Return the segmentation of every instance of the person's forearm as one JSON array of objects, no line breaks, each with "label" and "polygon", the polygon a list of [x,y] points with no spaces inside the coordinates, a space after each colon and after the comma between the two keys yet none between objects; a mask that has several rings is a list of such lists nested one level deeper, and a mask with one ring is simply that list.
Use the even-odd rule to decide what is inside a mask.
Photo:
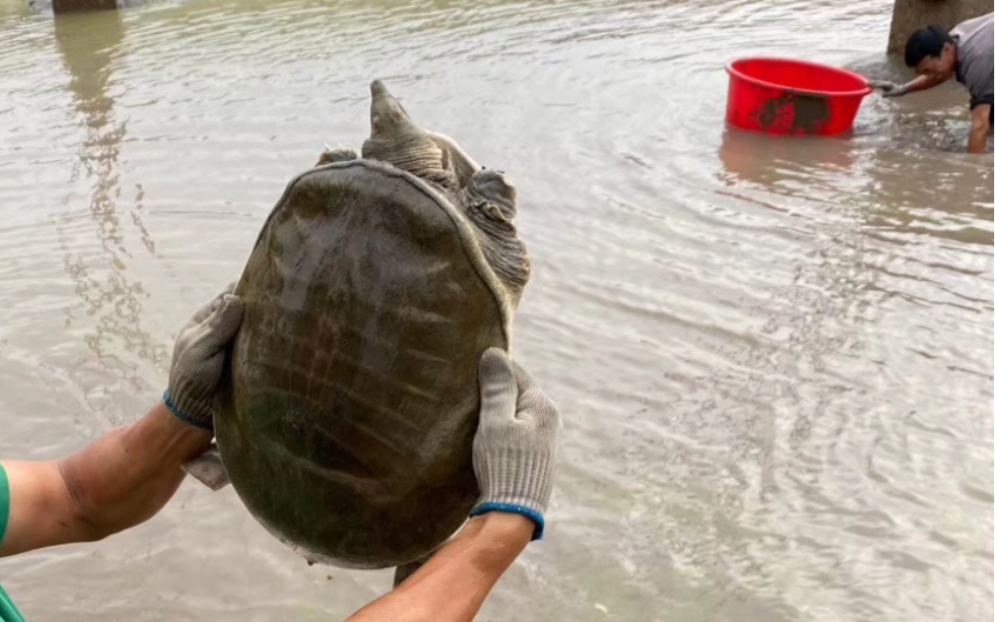
[{"label": "person's forearm", "polygon": [[111,431],[80,452],[60,462],[60,470],[76,506],[77,516],[88,539],[98,539],[143,522],[160,510],[175,492],[185,475],[181,468],[183,464],[201,453],[209,446],[212,435],[181,422],[160,402],[144,417],[133,424]]},{"label": "person's forearm", "polygon": [[535,523],[521,515],[492,512],[470,520],[460,533],[430,558],[428,562],[392,592],[367,606],[349,618],[347,622],[467,622],[473,619],[488,594],[500,577],[528,544],[535,530]]},{"label": "person's forearm", "polygon": [[972,110],[971,127],[968,146],[968,153],[977,154],[984,152],[987,142],[988,135],[991,131],[990,117],[991,113],[991,105],[981,105],[976,107]]},{"label": "person's forearm", "polygon": [[907,93],[914,93],[933,88],[941,83],[928,75],[920,75],[910,82],[906,83],[904,87]]},{"label": "person's forearm", "polygon": [[205,450],[209,443],[211,434],[182,423],[160,404],[137,422],[110,432],[70,458],[60,461],[32,462],[4,461],[3,465],[10,488],[10,510],[6,531],[0,544],[0,557],[56,545],[97,540],[144,521],[154,515],[174,493],[184,475],[180,465]]},{"label": "person's forearm", "polygon": [[968,153],[973,154],[978,154],[983,153],[987,143],[987,139],[988,131],[987,127],[972,127],[969,139],[968,148]]}]

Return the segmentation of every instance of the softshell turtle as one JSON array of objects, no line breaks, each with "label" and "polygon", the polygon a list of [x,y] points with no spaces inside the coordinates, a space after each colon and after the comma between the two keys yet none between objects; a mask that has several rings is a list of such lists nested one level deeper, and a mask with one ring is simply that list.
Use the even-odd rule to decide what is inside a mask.
[{"label": "softshell turtle", "polygon": [[482,169],[449,138],[420,129],[380,82],[372,83],[371,132],[360,158],[347,148],[324,153],[317,166],[292,180],[262,229],[235,291],[245,304],[244,322],[231,352],[229,385],[215,418],[217,444],[227,476],[251,513],[272,533],[314,560],[355,568],[380,568],[406,564],[431,552],[460,527],[478,494],[470,456],[479,405],[476,365],[487,347],[510,349],[512,318],[529,275],[528,256],[515,228],[516,194],[500,172]]}]

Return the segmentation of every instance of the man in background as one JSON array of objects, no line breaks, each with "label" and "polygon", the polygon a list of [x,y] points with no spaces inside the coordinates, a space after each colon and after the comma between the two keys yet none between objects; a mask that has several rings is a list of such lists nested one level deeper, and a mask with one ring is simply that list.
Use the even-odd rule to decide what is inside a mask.
[{"label": "man in background", "polygon": [[948,33],[938,26],[929,26],[916,31],[908,40],[905,51],[905,64],[916,71],[917,77],[912,81],[902,85],[891,82],[873,82],[872,86],[881,89],[885,97],[897,97],[935,87],[954,77],[968,89],[971,97],[971,127],[968,149],[969,153],[981,153],[985,148],[988,136],[992,130],[993,82],[993,37],[995,33],[993,26],[993,13],[960,23]]}]

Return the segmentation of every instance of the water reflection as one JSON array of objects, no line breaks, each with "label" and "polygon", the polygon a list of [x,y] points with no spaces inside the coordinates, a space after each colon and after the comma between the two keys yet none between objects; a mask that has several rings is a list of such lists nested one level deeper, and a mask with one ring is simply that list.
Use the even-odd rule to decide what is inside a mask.
[{"label": "water reflection", "polygon": [[148,297],[140,280],[127,274],[132,255],[128,248],[123,220],[130,220],[139,232],[145,249],[152,254],[155,248],[141,217],[143,192],[140,186],[135,189],[135,207],[123,213],[118,206],[122,193],[119,168],[122,144],[127,134],[127,119],[118,119],[111,93],[114,64],[120,61],[125,30],[121,15],[116,10],[96,13],[55,15],[54,26],[57,47],[70,78],[68,89],[72,95],[73,107],[84,127],[85,137],[75,154],[69,180],[88,186],[87,215],[93,224],[92,231],[99,243],[100,253],[95,257],[77,248],[90,246],[74,237],[80,233],[80,213],[73,208],[78,196],[71,190],[63,199],[66,210],[58,221],[59,237],[63,247],[65,270],[75,284],[75,290],[95,326],[83,338],[102,365],[115,371],[136,389],[144,387],[135,363],[114,353],[120,346],[139,357],[157,363],[165,358],[165,346],[156,343],[139,324],[143,301]]},{"label": "water reflection", "polygon": [[728,187],[738,187],[744,182],[789,195],[804,194],[806,186],[792,185],[801,180],[810,183],[809,175],[818,170],[824,176],[849,175],[856,159],[853,147],[846,137],[823,138],[817,137],[781,137],[727,127],[723,133],[718,155],[726,171],[718,176]]},{"label": "water reflection", "polygon": [[[726,128],[718,153],[723,169],[717,176],[730,196],[778,211],[797,210],[799,201],[831,202],[833,211],[845,211],[871,230],[897,228],[907,234],[922,234],[972,244],[992,245],[992,230],[978,228],[977,223],[991,215],[991,157],[973,157],[960,153],[911,146],[900,138],[907,133],[920,141],[959,141],[956,131],[951,138],[948,116],[943,112],[931,114],[919,109],[917,120],[901,119],[892,122],[893,127],[910,126],[892,133],[888,145],[880,145],[880,139],[857,135],[847,138],[784,138]],[[962,226],[951,226],[951,213],[966,218]],[[864,115],[866,123],[876,123],[877,114]],[[930,180],[925,185],[909,180]]]}]

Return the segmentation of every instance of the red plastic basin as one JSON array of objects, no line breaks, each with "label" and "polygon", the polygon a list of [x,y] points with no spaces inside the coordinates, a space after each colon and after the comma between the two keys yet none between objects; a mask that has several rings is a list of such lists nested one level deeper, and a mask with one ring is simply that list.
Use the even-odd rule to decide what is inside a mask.
[{"label": "red plastic basin", "polygon": [[730,77],[726,118],[730,125],[743,129],[783,135],[837,135],[850,130],[863,100],[872,91],[866,78],[849,71],[809,62],[775,58],[749,58],[734,61],[726,67]]}]

